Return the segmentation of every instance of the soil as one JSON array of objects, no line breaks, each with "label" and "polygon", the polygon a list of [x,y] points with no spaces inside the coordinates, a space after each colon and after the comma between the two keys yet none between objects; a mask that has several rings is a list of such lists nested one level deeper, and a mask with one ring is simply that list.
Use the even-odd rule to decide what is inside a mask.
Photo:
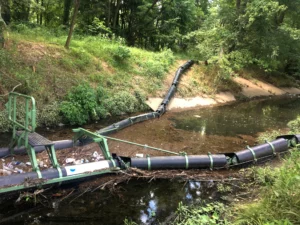
[{"label": "soil", "polygon": [[[242,87],[241,95],[247,98],[254,98],[262,96],[269,96],[291,94],[300,94],[300,89],[294,87],[286,88],[279,88],[275,86],[264,81],[257,80],[253,81],[241,77],[237,77],[232,80]],[[177,91],[175,96],[168,105],[167,109],[172,110],[180,108],[189,108],[199,106],[204,106],[215,105],[219,103],[223,103],[236,101],[236,99],[231,92],[222,92],[218,93],[214,96],[208,96],[203,93],[198,93],[198,96],[193,97],[189,98],[183,98]],[[153,96],[149,98],[146,103],[151,109],[156,110],[163,100],[161,93],[157,96]],[[167,90],[170,86],[174,74],[172,75],[173,70],[171,70],[164,84],[164,90]],[[184,75],[180,81],[180,85],[184,85],[185,81],[191,74],[189,69]],[[180,60],[179,63],[183,63]]]}]

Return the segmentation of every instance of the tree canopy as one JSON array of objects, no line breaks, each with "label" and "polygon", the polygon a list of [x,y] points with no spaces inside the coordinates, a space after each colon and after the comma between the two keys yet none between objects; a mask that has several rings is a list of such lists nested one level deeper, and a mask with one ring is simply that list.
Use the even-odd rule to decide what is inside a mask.
[{"label": "tree canopy", "polygon": [[[285,0],[85,0],[80,2],[75,29],[74,33],[82,35],[104,36],[108,38],[120,37],[124,39],[127,45],[158,51],[167,47],[175,51],[187,52],[197,59],[219,64],[229,74],[234,70],[250,66],[256,66],[267,71],[277,71],[299,76],[300,66],[300,59],[299,55],[300,45],[299,39],[300,15],[300,0],[289,1]],[[43,26],[56,29],[64,29],[69,28],[75,5],[73,0],[0,0],[2,8],[2,17],[7,24],[25,23],[29,26]]]}]

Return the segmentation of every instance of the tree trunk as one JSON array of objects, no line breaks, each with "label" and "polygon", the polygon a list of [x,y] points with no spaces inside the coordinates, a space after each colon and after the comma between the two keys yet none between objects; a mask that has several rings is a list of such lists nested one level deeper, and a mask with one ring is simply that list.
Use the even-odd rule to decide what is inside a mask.
[{"label": "tree trunk", "polygon": [[78,13],[79,6],[80,4],[80,0],[74,0],[74,11],[71,22],[69,33],[65,44],[65,48],[68,49],[69,49],[69,47],[71,40],[75,24],[77,15]]},{"label": "tree trunk", "polygon": [[69,19],[71,7],[72,0],[64,0],[64,6],[63,19],[62,24],[66,26],[68,25],[69,21]]},{"label": "tree trunk", "polygon": [[10,1],[8,0],[2,0],[2,1],[0,0],[2,7],[3,12],[2,13],[2,19],[6,22],[4,23],[9,24],[11,20],[11,16]]},{"label": "tree trunk", "polygon": [[[43,17],[43,12],[41,12],[39,16],[39,24],[42,25]],[[44,0],[41,0],[41,5],[43,8],[44,4]]]},{"label": "tree trunk", "polygon": [[110,0],[107,0],[106,15],[106,17],[105,20],[106,18],[105,23],[106,27],[110,27],[111,13],[111,4]]},{"label": "tree trunk", "polygon": [[117,22],[119,17],[119,13],[121,2],[121,0],[117,0],[117,3],[114,17],[113,24],[113,30],[115,30],[117,25]]},{"label": "tree trunk", "polygon": [[1,3],[0,5],[0,49],[3,48],[4,48],[5,39],[4,37],[4,33],[6,28],[6,24],[2,17],[1,12]]},{"label": "tree trunk", "polygon": [[[40,21],[39,17],[40,15],[38,11],[36,13],[36,22],[38,25]],[[36,0],[37,5],[39,5],[39,0]]]}]

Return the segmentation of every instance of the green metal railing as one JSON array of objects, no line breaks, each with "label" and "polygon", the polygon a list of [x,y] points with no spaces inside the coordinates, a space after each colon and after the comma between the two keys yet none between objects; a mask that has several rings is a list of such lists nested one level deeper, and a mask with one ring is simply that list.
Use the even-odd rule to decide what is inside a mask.
[{"label": "green metal railing", "polygon": [[[14,92],[10,92],[9,94],[8,109],[7,107],[8,113],[8,118],[10,122],[11,120],[13,127],[13,135],[11,139],[16,140],[16,134],[17,128],[19,128],[25,131],[24,134],[25,145],[28,145],[28,133],[31,132],[35,132],[36,124],[36,106],[35,99],[31,96],[29,96]],[[25,99],[25,120],[23,121],[18,121],[17,118],[17,101],[18,97]],[[13,142],[12,142],[9,148],[13,148]],[[20,144],[19,142],[18,145]]]}]

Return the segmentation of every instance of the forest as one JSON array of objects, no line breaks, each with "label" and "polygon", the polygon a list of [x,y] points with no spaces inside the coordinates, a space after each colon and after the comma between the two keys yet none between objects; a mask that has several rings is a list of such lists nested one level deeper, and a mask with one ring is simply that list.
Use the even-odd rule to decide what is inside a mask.
[{"label": "forest", "polygon": [[133,46],[150,50],[157,51],[164,49],[170,49],[175,52],[187,54],[192,58],[210,63],[218,64],[222,69],[222,76],[229,76],[233,71],[252,66],[260,68],[268,72],[284,73],[294,76],[299,76],[300,64],[299,52],[300,46],[299,38],[300,18],[300,1],[276,0],[149,0],[73,0],[1,0],[2,12],[2,20],[13,29],[18,29],[19,24],[30,27],[46,27],[61,32],[67,31],[74,15],[76,19],[75,34],[80,35],[105,36],[112,39],[116,37],[123,38],[128,46]]}]

